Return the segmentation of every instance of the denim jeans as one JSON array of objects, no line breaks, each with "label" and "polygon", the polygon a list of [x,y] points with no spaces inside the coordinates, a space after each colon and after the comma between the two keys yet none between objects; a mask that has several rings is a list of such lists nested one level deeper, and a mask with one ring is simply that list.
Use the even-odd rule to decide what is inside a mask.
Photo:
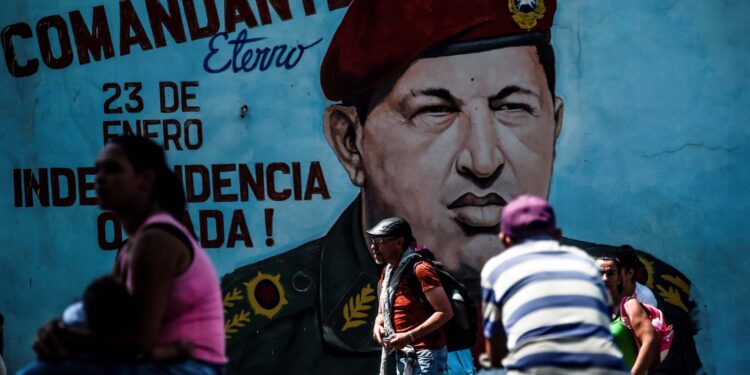
[{"label": "denim jeans", "polygon": [[448,374],[453,375],[476,375],[471,349],[462,349],[448,352],[447,356]]},{"label": "denim jeans", "polygon": [[112,363],[69,360],[55,362],[36,362],[29,365],[20,370],[16,375],[29,375],[52,374],[56,375],[69,374],[100,374],[123,375],[127,374],[142,375],[222,375],[224,371],[223,365],[216,365],[193,359],[183,361],[166,363],[136,362]]},{"label": "denim jeans", "polygon": [[[417,362],[413,368],[412,375],[448,375],[447,360],[447,349],[444,347],[439,349],[425,349],[417,351]],[[396,352],[397,366],[397,375],[403,375],[408,359],[401,351]]]}]

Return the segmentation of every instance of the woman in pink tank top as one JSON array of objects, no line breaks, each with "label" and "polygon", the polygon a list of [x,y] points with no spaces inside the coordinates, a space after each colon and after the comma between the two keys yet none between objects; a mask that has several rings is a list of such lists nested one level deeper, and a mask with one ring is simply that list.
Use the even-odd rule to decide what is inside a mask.
[{"label": "woman in pink tank top", "polygon": [[[185,197],[182,184],[167,165],[162,147],[145,138],[134,136],[123,136],[114,139],[105,146],[96,161],[96,190],[100,207],[117,214],[129,239],[118,255],[113,272],[113,277],[125,285],[135,301],[135,329],[132,334],[116,337],[98,337],[89,330],[65,325],[58,320],[49,323],[41,329],[34,346],[40,361],[19,372],[25,374],[58,373],[220,374],[226,361],[224,342],[223,311],[219,282],[210,259],[181,221],[185,208]],[[118,356],[118,353],[139,353]],[[93,360],[105,357],[110,361]]]}]

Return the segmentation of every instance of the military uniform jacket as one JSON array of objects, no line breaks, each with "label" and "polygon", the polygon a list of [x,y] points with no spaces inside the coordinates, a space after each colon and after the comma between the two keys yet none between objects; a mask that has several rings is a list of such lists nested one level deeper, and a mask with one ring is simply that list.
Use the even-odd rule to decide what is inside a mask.
[{"label": "military uniform jacket", "polygon": [[224,299],[229,374],[378,374],[382,348],[372,339],[373,324],[378,311],[377,291],[380,269],[373,261],[363,240],[361,225],[360,199],[358,197],[342,214],[327,234],[322,238],[309,242],[290,251],[238,269],[222,278],[222,288]]}]

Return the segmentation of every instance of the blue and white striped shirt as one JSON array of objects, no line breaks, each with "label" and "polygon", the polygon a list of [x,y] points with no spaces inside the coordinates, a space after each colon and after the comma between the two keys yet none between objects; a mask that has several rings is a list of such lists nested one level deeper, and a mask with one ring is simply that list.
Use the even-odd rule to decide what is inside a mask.
[{"label": "blue and white striped shirt", "polygon": [[573,247],[561,246],[559,242],[546,237],[532,239],[512,247],[489,260],[482,270],[484,333],[486,338],[492,338],[506,332],[509,353],[502,363],[509,370],[527,370],[533,368],[548,368],[578,372],[582,370],[599,370],[605,373],[626,373],[621,354],[614,344],[609,328],[610,304],[608,294],[602,282],[599,270],[590,256],[582,250]]}]

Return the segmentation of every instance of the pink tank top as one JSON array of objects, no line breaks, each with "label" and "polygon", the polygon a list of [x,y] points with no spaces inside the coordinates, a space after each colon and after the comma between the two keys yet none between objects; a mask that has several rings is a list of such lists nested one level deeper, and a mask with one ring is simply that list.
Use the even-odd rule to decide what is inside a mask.
[{"label": "pink tank top", "polygon": [[[139,228],[130,241],[137,239],[143,229],[155,224],[164,224],[177,228],[192,244],[193,259],[187,270],[181,275],[174,279],[166,309],[156,340],[156,345],[170,344],[180,340],[188,340],[194,344],[194,358],[214,364],[227,364],[225,353],[225,341],[223,307],[219,281],[209,257],[183,225],[167,213],[158,213],[149,217]],[[131,272],[125,272],[129,267],[130,247],[126,246],[119,258],[120,271],[127,276],[126,284],[128,289],[132,292]]]}]

